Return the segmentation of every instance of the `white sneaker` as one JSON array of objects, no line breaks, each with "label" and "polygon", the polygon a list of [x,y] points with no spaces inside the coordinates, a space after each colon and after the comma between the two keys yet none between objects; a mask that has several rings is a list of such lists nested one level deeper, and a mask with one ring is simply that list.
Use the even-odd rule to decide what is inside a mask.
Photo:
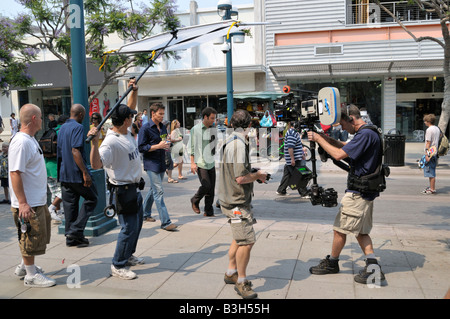
[{"label": "white sneaker", "polygon": [[62,220],[58,215],[56,209],[53,205],[50,205],[49,208],[50,213],[51,217],[55,222],[60,222],[58,223],[62,222]]},{"label": "white sneaker", "polygon": [[127,268],[128,267],[121,268],[117,268],[113,265],[111,265],[111,275],[122,279],[129,280],[135,279],[137,277],[136,273],[135,273]]},{"label": "white sneaker", "polygon": [[[17,276],[22,277],[26,276],[26,271],[25,266],[18,265],[15,270],[14,274]],[[36,270],[36,273],[40,273],[43,274],[43,269],[39,266],[35,266]]]},{"label": "white sneaker", "polygon": [[145,263],[144,258],[134,256],[133,254],[128,260],[127,262],[127,266],[134,266],[138,264],[143,264]]},{"label": "white sneaker", "polygon": [[42,288],[49,287],[56,285],[56,281],[53,279],[47,277],[43,274],[41,273],[37,273],[33,276],[25,276],[24,279],[24,285],[28,287],[38,288]]}]

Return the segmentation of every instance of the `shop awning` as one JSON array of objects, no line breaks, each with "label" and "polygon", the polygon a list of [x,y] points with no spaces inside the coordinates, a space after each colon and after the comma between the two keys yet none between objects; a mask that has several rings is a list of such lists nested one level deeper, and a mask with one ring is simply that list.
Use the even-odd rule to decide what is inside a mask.
[{"label": "shop awning", "polygon": [[[278,100],[287,94],[269,91],[260,91],[258,92],[250,92],[235,94],[233,95],[234,99],[251,100],[260,100],[273,101]],[[226,97],[225,97],[221,99],[226,99]]]},{"label": "shop awning", "polygon": [[443,59],[418,59],[414,60],[378,61],[335,62],[319,63],[313,63],[293,65],[287,65],[269,66],[272,72],[277,80],[284,80],[296,78],[320,78],[338,76],[363,76],[402,75],[400,76],[409,75],[431,74],[443,74]]}]

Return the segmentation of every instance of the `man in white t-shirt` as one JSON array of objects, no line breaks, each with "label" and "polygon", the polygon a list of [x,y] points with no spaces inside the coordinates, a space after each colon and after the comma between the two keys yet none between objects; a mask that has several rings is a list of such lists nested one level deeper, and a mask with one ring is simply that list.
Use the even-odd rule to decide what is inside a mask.
[{"label": "man in white t-shirt", "polygon": [[16,268],[15,275],[24,276],[24,285],[28,287],[50,287],[56,284],[54,280],[43,275],[41,267],[35,267],[35,256],[45,254],[47,244],[50,242],[51,224],[51,218],[47,205],[47,193],[46,184],[47,176],[43,153],[34,136],[42,127],[42,113],[38,106],[31,104],[25,104],[20,110],[20,116],[22,123],[21,130],[16,133],[10,144],[9,151],[9,185],[11,192],[11,208],[18,231],[19,245],[22,256],[22,264]]},{"label": "man in white t-shirt", "polygon": [[424,189],[422,193],[427,195],[432,194],[436,194],[436,174],[437,158],[437,154],[431,157],[428,155],[428,151],[432,146],[436,146],[436,153],[439,146],[440,129],[435,124],[436,120],[436,116],[433,114],[428,114],[423,117],[424,123],[427,127],[425,138],[425,150],[426,162],[424,168],[424,177],[428,177],[430,186]]},{"label": "man in white t-shirt", "polygon": [[[133,255],[136,250],[137,243],[143,222],[143,214],[142,197],[138,188],[141,178],[142,167],[137,142],[128,129],[131,125],[135,114],[137,88],[134,87],[127,105],[121,104],[112,112],[111,116],[113,127],[107,131],[107,134],[100,147],[98,147],[98,131],[96,127],[89,131],[88,135],[94,135],[91,146],[90,160],[93,169],[104,168],[112,188],[111,192],[115,194],[115,205],[121,227],[121,231],[118,236],[116,248],[112,261],[111,270],[112,275],[124,279],[135,279],[137,275],[126,266],[145,263],[143,259]],[[129,84],[134,86],[135,80],[131,80]]]}]

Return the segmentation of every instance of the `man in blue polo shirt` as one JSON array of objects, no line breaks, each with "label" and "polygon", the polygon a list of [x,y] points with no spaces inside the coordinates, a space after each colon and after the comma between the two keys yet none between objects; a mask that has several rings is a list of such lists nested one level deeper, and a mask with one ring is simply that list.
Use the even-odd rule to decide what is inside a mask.
[{"label": "man in blue polo shirt", "polygon": [[177,226],[171,222],[163,197],[164,191],[162,185],[163,178],[166,170],[165,157],[165,152],[170,150],[170,142],[166,127],[162,123],[165,112],[165,107],[160,103],[155,103],[150,106],[150,118],[148,122],[143,125],[138,135],[138,144],[139,152],[143,153],[143,159],[144,169],[149,176],[151,188],[148,193],[144,201],[144,218],[149,216],[153,202],[155,202],[159,215],[161,223],[161,228],[170,231],[176,230]]},{"label": "man in blue polo shirt", "polygon": [[[83,124],[81,124],[85,116],[85,108],[79,104],[74,104],[71,108],[70,113],[70,117],[65,124],[61,126],[58,136],[57,156],[58,162],[58,179],[61,183],[62,197],[65,216],[65,227],[66,245],[70,246],[85,247],[89,245],[89,241],[84,236],[84,230],[88,220],[97,205],[97,191],[86,164],[84,144],[85,146],[85,137]],[[79,209],[80,196],[84,198],[83,203]]]},{"label": "man in blue polo shirt", "polygon": [[[373,224],[373,200],[380,195],[377,191],[367,192],[360,190],[349,182],[333,226],[334,234],[331,254],[322,259],[318,265],[310,268],[310,273],[317,275],[330,274],[340,272],[338,263],[340,254],[345,245],[347,235],[354,234],[366,258],[366,266],[353,278],[357,283],[370,284],[374,278],[377,284],[381,284],[385,279],[374,253],[372,240],[369,234]],[[309,131],[308,136],[309,140],[319,143],[330,156],[339,161],[346,158],[350,158],[350,168],[349,177],[360,177],[374,173],[381,163],[382,155],[381,139],[377,133],[371,129],[366,128],[367,124],[362,118],[359,109],[354,105],[350,105],[342,109],[340,123],[345,130],[351,134],[355,134],[354,138],[348,143],[343,143],[325,135]]]}]

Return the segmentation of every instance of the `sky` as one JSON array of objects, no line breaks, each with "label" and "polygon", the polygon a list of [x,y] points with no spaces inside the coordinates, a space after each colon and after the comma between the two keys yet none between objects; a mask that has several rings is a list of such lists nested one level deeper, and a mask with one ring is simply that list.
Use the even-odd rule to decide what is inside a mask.
[{"label": "sky", "polygon": [[[0,14],[4,16],[12,17],[16,16],[19,12],[24,11],[22,6],[14,0],[1,0]],[[211,8],[217,6],[218,0],[196,0],[199,8]],[[178,7],[178,11],[183,12],[188,10],[189,6],[190,0],[176,0]],[[246,4],[252,4],[254,0],[232,0],[232,4],[236,6]],[[137,3],[141,0],[136,0],[132,3]]]}]

